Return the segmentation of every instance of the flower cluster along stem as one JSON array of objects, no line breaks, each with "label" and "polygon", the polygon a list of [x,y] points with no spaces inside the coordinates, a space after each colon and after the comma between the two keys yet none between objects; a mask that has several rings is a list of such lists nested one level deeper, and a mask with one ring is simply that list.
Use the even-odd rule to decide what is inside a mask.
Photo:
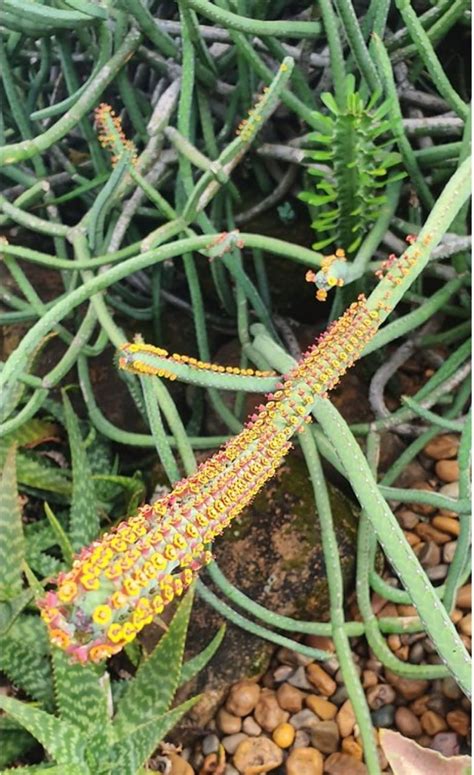
[{"label": "flower cluster along stem", "polygon": [[137,515],[82,551],[74,562],[72,570],[57,577],[57,590],[48,592],[39,604],[53,641],[80,661],[99,661],[117,652],[192,582],[197,571],[211,560],[211,554],[205,549],[253,499],[262,486],[270,479],[290,448],[292,434],[303,429],[312,409],[315,395],[325,396],[358,357],[378,326],[378,312],[368,310],[365,298],[361,296],[319,339],[308,351],[300,363],[276,386],[276,390],[249,420],[245,428],[216,454],[198,468],[196,473],[177,483],[172,492],[153,505],[142,507]]}]

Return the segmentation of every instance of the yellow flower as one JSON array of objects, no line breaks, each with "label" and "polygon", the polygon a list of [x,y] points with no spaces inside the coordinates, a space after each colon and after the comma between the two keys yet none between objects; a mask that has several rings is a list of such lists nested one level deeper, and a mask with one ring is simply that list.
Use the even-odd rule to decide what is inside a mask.
[{"label": "yellow flower", "polygon": [[108,623],[112,617],[112,612],[111,608],[107,605],[100,605],[95,608],[92,617],[94,622],[99,625],[104,625]]}]

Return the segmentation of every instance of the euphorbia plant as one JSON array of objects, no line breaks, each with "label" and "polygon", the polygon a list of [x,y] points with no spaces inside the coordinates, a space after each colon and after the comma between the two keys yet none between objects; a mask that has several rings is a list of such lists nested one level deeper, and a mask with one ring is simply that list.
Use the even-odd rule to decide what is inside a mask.
[{"label": "euphorbia plant", "polygon": [[[362,296],[330,327],[307,353],[299,365],[286,376],[239,434],[188,478],[177,483],[173,491],[152,506],[142,506],[138,514],[81,552],[69,573],[59,575],[56,590],[47,594],[39,604],[53,640],[79,661],[99,661],[118,651],[190,584],[198,570],[212,558],[206,547],[245,507],[274,472],[291,446],[290,439],[309,419],[316,399],[326,396],[349,366],[360,356],[394,306],[423,268],[469,191],[469,162],[465,162],[449,182],[419,236],[390,268],[367,300]],[[434,594],[417,559],[404,540],[402,532],[390,523],[390,529],[400,544],[389,547],[391,561],[411,595],[428,632],[436,633],[439,652],[466,691],[469,684],[468,656],[444,608]],[[154,349],[138,344],[123,347],[121,365],[135,371],[153,373]],[[191,364],[190,371],[202,382],[206,369]],[[374,523],[375,528],[383,538],[383,526]],[[155,353],[161,359],[160,370],[167,353]],[[343,460],[350,474],[351,460]]]}]

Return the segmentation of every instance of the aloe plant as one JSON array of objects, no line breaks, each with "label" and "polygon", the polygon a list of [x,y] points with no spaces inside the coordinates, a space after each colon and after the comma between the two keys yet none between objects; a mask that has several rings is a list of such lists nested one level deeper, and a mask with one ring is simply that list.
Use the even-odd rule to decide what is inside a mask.
[{"label": "aloe plant", "polygon": [[54,684],[54,712],[49,712],[35,705],[4,696],[0,697],[0,706],[10,719],[25,730],[43,746],[52,762],[41,766],[24,767],[1,772],[52,772],[64,775],[135,775],[145,772],[145,763],[165,735],[198,700],[199,695],[171,708],[176,689],[201,669],[216,650],[223,636],[222,629],[203,653],[183,666],[184,647],[193,598],[192,589],[180,604],[167,630],[151,653],[140,664],[134,677],[128,681],[113,685],[104,667],[72,665],[66,654],[53,646],[51,654],[52,672]]}]

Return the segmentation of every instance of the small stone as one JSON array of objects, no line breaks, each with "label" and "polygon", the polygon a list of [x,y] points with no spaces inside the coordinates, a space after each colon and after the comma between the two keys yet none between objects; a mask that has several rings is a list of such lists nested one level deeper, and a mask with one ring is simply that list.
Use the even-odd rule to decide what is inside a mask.
[{"label": "small stone", "polygon": [[310,709],[305,709],[290,717],[289,722],[294,726],[296,730],[302,729],[307,730],[314,730],[319,722],[318,718]]},{"label": "small stone", "polygon": [[396,516],[399,523],[401,527],[405,530],[412,530],[418,523],[420,518],[418,514],[411,510],[402,508],[397,512]]},{"label": "small stone", "polygon": [[457,545],[457,541],[452,541],[445,544],[443,548],[443,559],[444,563],[450,564],[453,560]]},{"label": "small stone", "polygon": [[385,673],[386,680],[408,701],[412,701],[426,692],[428,685],[428,681],[417,679],[415,680],[402,678],[386,668]]},{"label": "small stone", "polygon": [[447,575],[449,566],[445,564],[440,564],[436,566],[427,569],[427,575],[430,580],[435,581],[443,580]]},{"label": "small stone", "polygon": [[354,757],[345,753],[341,753],[337,752],[330,755],[326,760],[324,764],[324,772],[328,775],[367,775],[367,769],[364,763],[359,761]]},{"label": "small stone", "polygon": [[230,764],[226,764],[225,770],[223,775],[239,775],[238,770],[237,770]]},{"label": "small stone", "polygon": [[300,689],[310,690],[312,688],[306,676],[305,668],[301,666],[288,678],[288,683],[293,686]]},{"label": "small stone", "polygon": [[259,698],[261,690],[258,684],[249,680],[244,680],[235,684],[231,689],[225,705],[228,712],[233,715],[240,716],[247,716],[254,710]]},{"label": "small stone", "polygon": [[427,704],[430,698],[430,695],[426,694],[416,699],[410,704],[410,708],[417,717],[419,717],[428,710]]},{"label": "small stone", "polygon": [[368,690],[366,697],[369,707],[373,710],[377,710],[383,706],[394,702],[396,695],[393,687],[387,684],[380,684]]},{"label": "small stone", "polygon": [[313,662],[306,667],[306,675],[311,684],[324,696],[329,697],[334,694],[337,688],[336,682],[317,664]]},{"label": "small stone", "polygon": [[278,725],[287,721],[289,717],[289,713],[281,709],[276,698],[276,694],[272,691],[264,688],[261,693],[254,712],[255,721],[267,732],[272,732]]},{"label": "small stone", "polygon": [[286,771],[287,775],[323,775],[323,758],[320,752],[311,747],[301,747],[293,750],[288,757],[286,764]]},{"label": "small stone", "polygon": [[345,685],[340,685],[336,692],[332,695],[331,700],[333,703],[339,707],[348,699],[348,693],[347,689]]},{"label": "small stone", "polygon": [[298,666],[305,666],[313,661],[311,657],[302,654],[293,650],[283,647],[278,649],[277,656],[278,661],[282,663],[287,665]]},{"label": "small stone", "polygon": [[306,706],[322,720],[331,720],[335,718],[338,709],[336,705],[316,695],[308,695],[305,700]]},{"label": "small stone", "polygon": [[453,732],[440,732],[434,736],[429,747],[447,757],[458,756],[460,752],[460,747],[457,734]]},{"label": "small stone", "polygon": [[362,747],[354,738],[350,736],[342,740],[341,747],[343,752],[353,757],[359,761],[362,761],[363,757],[363,751]]},{"label": "small stone", "polygon": [[287,723],[282,723],[275,728],[272,733],[272,739],[280,748],[285,749],[289,748],[293,744],[295,737],[295,728],[291,724]]},{"label": "small stone", "polygon": [[389,647],[392,652],[398,652],[402,645],[402,643],[399,635],[395,634],[390,634],[387,639],[387,643]]},{"label": "small stone", "polygon": [[459,437],[452,434],[444,434],[439,436],[438,436],[428,442],[423,451],[425,455],[436,461],[452,458],[457,455],[459,444]]},{"label": "small stone", "polygon": [[374,726],[380,728],[391,727],[394,722],[394,717],[395,709],[394,705],[385,705],[377,710],[372,712],[371,716]]},{"label": "small stone", "polygon": [[416,533],[421,539],[426,541],[431,540],[438,545],[442,545],[449,542],[451,540],[449,535],[437,529],[430,524],[422,522],[419,522],[415,529]]},{"label": "small stone", "polygon": [[249,738],[241,742],[237,748],[233,758],[233,763],[237,770],[242,774],[250,772],[266,773],[279,766],[283,760],[283,752],[273,741],[265,737],[259,737],[257,738]]},{"label": "small stone", "polygon": [[203,738],[202,743],[202,752],[205,757],[212,753],[218,751],[220,743],[218,736],[214,734],[210,734]]},{"label": "small stone", "polygon": [[431,710],[427,710],[421,717],[421,725],[424,732],[432,737],[439,732],[443,732],[447,730],[447,726],[445,720],[437,713]]},{"label": "small stone", "polygon": [[407,707],[398,707],[395,712],[395,724],[400,733],[406,737],[413,738],[419,737],[422,733],[422,727],[416,715]]},{"label": "small stone", "polygon": [[[420,544],[421,540],[418,534],[416,534],[410,531],[404,531],[404,535],[408,543],[411,547],[414,547]],[[423,525],[425,523],[418,523],[416,530],[420,525],[420,524]]]},{"label": "small stone", "polygon": [[310,646],[311,648],[315,648],[330,652],[334,652],[335,650],[334,643],[332,639],[327,636],[315,635],[306,635],[305,641],[306,645]]},{"label": "small stone", "polygon": [[432,519],[432,524],[436,529],[454,536],[458,537],[460,533],[460,525],[459,520],[450,517],[444,516],[437,516]]},{"label": "small stone", "polygon": [[469,613],[461,619],[458,625],[459,630],[465,635],[471,638],[472,634],[472,615],[473,614]]},{"label": "small stone", "polygon": [[450,615],[451,620],[455,625],[459,623],[459,622],[463,617],[463,612],[458,608],[454,608]]},{"label": "small stone", "polygon": [[276,695],[278,703],[282,709],[291,713],[298,713],[302,708],[305,697],[305,694],[295,687],[287,683],[283,683],[277,690]]},{"label": "small stone", "polygon": [[[435,507],[429,504],[425,503],[418,503],[414,502],[409,504],[408,508],[416,513],[421,515],[428,516],[432,514],[436,511]],[[420,480],[415,482],[411,485],[411,489],[433,493],[435,490],[433,486],[428,482]]]},{"label": "small stone", "polygon": [[167,755],[167,757],[171,764],[171,768],[169,771],[169,775],[194,775],[195,772],[193,768],[186,760],[176,753],[173,752]]},{"label": "small stone", "polygon": [[417,616],[417,611],[415,607],[410,605],[399,605],[397,606],[398,614],[399,616],[406,617],[412,617]]},{"label": "small stone", "polygon": [[470,721],[469,715],[460,709],[456,709],[447,713],[446,719],[448,726],[458,734],[464,737],[467,737],[469,731]]},{"label": "small stone", "polygon": [[461,609],[466,609],[471,610],[472,606],[472,588],[471,584],[467,584],[459,589],[457,594],[456,601],[456,606]]},{"label": "small stone", "polygon": [[304,748],[309,746],[311,741],[310,735],[305,731],[300,729],[296,731],[295,738],[292,748],[293,751],[297,748]]},{"label": "small stone", "polygon": [[377,685],[379,678],[376,672],[369,669],[365,669],[362,674],[362,682],[363,688],[368,689],[373,687]]},{"label": "small stone", "polygon": [[241,731],[242,723],[242,718],[229,713],[225,708],[220,708],[217,715],[217,724],[219,728],[225,735],[229,735],[237,733]]},{"label": "small stone", "polygon": [[273,677],[276,683],[280,683],[287,680],[291,676],[294,671],[292,667],[288,665],[280,665],[273,671]]},{"label": "small stone", "polygon": [[441,551],[438,545],[431,541],[427,541],[422,547],[418,554],[418,558],[423,567],[431,567],[435,566],[439,564],[441,559]]},{"label": "small stone", "polygon": [[422,662],[425,655],[423,645],[421,642],[416,642],[410,649],[409,655],[409,659],[410,663],[415,664],[419,664]]},{"label": "small stone", "polygon": [[329,754],[336,751],[338,747],[340,738],[338,726],[335,721],[319,721],[311,735],[312,745],[322,753]]},{"label": "small stone", "polygon": [[240,732],[235,734],[223,737],[221,741],[224,748],[228,754],[233,755],[237,749],[240,744],[248,739],[244,733]]},{"label": "small stone", "polygon": [[336,720],[339,730],[339,732],[342,738],[348,737],[353,731],[356,720],[352,704],[348,698],[343,704],[337,713]]},{"label": "small stone", "polygon": [[454,679],[450,676],[443,679],[441,687],[444,696],[451,700],[458,700],[462,696],[462,692]]},{"label": "small stone", "polygon": [[459,465],[457,460],[439,460],[435,466],[435,472],[441,481],[448,483],[454,482],[459,480]]},{"label": "small stone", "polygon": [[242,731],[246,734],[250,736],[258,736],[262,733],[262,729],[252,716],[249,716],[243,720]]}]

